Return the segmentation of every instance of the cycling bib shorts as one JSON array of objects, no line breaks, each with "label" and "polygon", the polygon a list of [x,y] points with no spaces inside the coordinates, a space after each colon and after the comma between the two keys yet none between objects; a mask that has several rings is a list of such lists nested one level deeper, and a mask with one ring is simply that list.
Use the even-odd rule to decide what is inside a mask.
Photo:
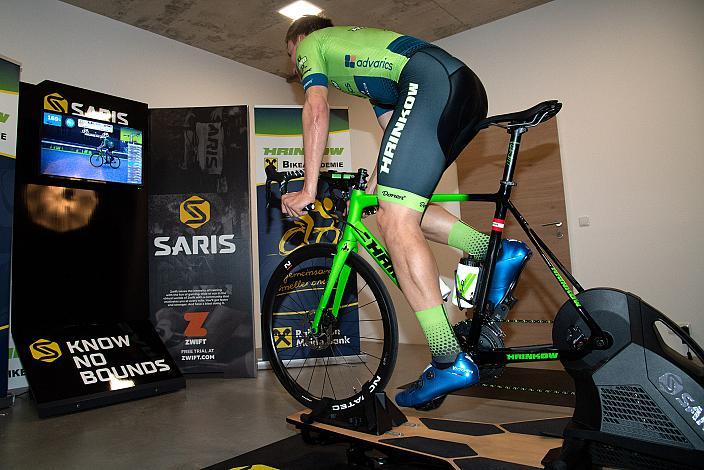
[{"label": "cycling bib shorts", "polygon": [[305,91],[312,86],[327,86],[331,84],[343,92],[370,100],[377,116],[394,111],[384,134],[377,163],[378,177],[378,193],[380,200],[399,203],[422,213],[442,174],[475,135],[472,127],[487,115],[486,93],[479,79],[466,65],[443,50],[419,39],[390,31],[349,26],[340,26],[321,29],[310,34],[297,45],[296,63]]}]

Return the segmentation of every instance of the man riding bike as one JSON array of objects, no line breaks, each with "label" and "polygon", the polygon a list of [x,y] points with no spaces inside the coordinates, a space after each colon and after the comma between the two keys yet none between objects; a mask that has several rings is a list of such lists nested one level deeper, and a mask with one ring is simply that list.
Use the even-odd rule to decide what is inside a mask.
[{"label": "man riding bike", "polygon": [[113,159],[112,151],[113,143],[109,137],[109,133],[103,133],[101,137],[101,142],[97,148],[98,154],[102,156],[104,151],[105,160],[109,165]]},{"label": "man riding bike", "polygon": [[379,194],[377,223],[388,248],[401,289],[414,311],[429,344],[432,360],[415,385],[397,394],[396,401],[400,406],[419,407],[447,393],[475,384],[478,380],[478,368],[467,354],[463,353],[447,318],[438,284],[438,269],[426,239],[456,247],[481,260],[486,256],[489,237],[466,224],[440,206],[427,203],[443,173],[476,134],[472,129],[487,113],[486,93],[478,77],[463,63],[438,47],[416,38],[385,30],[348,26],[335,27],[328,18],[308,15],[293,22],[286,35],[287,50],[295,73],[300,77],[306,93],[302,116],[304,148],[305,178],[302,191],[289,193],[282,197],[282,209],[287,215],[301,217],[304,213],[304,207],[315,200],[320,169],[328,134],[329,110],[327,97],[329,84],[346,93],[370,100],[384,134],[376,166],[370,177],[367,192]]}]

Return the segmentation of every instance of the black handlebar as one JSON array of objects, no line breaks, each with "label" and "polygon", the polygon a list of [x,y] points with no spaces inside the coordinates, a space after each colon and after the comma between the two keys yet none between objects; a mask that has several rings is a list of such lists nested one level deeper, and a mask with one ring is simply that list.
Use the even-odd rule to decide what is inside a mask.
[{"label": "black handlebar", "polygon": [[[327,183],[327,188],[326,192],[332,197],[335,209],[343,212],[346,207],[346,202],[349,198],[350,191],[354,189],[366,189],[368,173],[366,169],[361,168],[356,172],[338,172],[333,170],[320,172],[319,181]],[[267,207],[280,207],[281,200],[273,194],[271,187],[274,182],[278,183],[281,197],[288,192],[288,184],[291,180],[304,178],[304,170],[297,170],[286,172],[280,172],[271,164],[267,164],[265,171],[267,177],[266,182],[266,197]],[[314,208],[314,204],[310,204],[303,209],[311,212]]]}]

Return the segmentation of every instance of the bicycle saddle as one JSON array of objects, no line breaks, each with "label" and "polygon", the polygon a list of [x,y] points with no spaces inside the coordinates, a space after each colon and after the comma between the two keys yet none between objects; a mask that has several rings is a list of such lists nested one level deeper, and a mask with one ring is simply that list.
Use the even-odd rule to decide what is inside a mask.
[{"label": "bicycle saddle", "polygon": [[551,100],[543,102],[523,111],[493,116],[486,118],[478,123],[475,127],[476,132],[491,125],[497,125],[504,128],[525,127],[532,127],[550,119],[560,111],[562,104],[556,100]]}]

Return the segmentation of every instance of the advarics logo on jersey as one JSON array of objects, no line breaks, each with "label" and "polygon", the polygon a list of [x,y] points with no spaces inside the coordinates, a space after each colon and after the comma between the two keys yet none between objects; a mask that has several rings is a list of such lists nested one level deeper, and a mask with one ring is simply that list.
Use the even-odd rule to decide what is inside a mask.
[{"label": "advarics logo on jersey", "polygon": [[370,58],[361,59],[357,59],[357,56],[349,54],[350,55],[345,55],[345,67],[352,68],[358,67],[367,68],[381,68],[391,71],[393,68],[393,64],[385,59],[374,60]]}]

